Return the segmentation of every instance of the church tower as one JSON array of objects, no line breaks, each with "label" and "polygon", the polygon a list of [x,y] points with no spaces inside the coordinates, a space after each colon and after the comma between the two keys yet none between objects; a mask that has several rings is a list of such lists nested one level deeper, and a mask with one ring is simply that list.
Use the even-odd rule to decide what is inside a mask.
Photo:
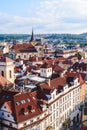
[{"label": "church tower", "polygon": [[32,32],[30,42],[34,47],[36,44],[34,37],[34,33],[32,28]]},{"label": "church tower", "polygon": [[52,75],[52,66],[45,62],[41,67],[40,70],[40,75],[41,77],[50,78]]},{"label": "church tower", "polygon": [[0,75],[4,76],[6,79],[12,83],[14,83],[14,61],[11,59],[7,57],[1,57],[0,60]]},{"label": "church tower", "polygon": [[31,37],[30,42],[34,42],[34,35],[33,30],[32,28],[32,33]]}]

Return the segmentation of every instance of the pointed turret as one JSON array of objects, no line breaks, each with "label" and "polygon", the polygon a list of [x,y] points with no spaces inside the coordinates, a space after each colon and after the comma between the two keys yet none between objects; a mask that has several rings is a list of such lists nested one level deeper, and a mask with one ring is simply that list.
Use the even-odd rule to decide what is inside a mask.
[{"label": "pointed turret", "polygon": [[31,42],[35,41],[34,40],[34,35],[33,30],[32,28],[32,33],[30,41]]}]

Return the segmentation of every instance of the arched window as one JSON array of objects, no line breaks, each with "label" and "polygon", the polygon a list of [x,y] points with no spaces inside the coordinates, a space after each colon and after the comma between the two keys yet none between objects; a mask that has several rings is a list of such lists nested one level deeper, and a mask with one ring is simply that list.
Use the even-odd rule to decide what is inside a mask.
[{"label": "arched window", "polygon": [[1,75],[4,76],[4,71],[1,71]]},{"label": "arched window", "polygon": [[10,69],[9,73],[9,77],[12,78],[12,74]]}]

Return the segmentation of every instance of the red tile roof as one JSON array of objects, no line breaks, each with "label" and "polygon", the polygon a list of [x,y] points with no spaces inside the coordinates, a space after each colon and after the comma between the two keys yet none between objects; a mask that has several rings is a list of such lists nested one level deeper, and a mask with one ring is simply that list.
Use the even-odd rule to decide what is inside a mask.
[{"label": "red tile roof", "polygon": [[53,67],[53,71],[58,72],[63,72],[65,70],[58,65],[59,64],[54,64]]},{"label": "red tile roof", "polygon": [[41,109],[40,104],[38,104],[37,93],[38,92],[31,92],[33,93],[28,92],[26,93],[22,93],[7,91],[2,91],[1,95],[0,96],[0,107],[5,103],[6,103],[8,107],[10,112],[12,113],[16,122],[21,122],[34,117],[42,113],[43,111]]},{"label": "red tile roof", "polygon": [[15,44],[12,49],[18,52],[37,52],[37,51],[33,45],[31,44]]},{"label": "red tile roof", "polygon": [[49,89],[58,88],[60,86],[64,86],[66,83],[66,77],[58,77],[60,78],[56,78],[52,80],[50,80],[50,86],[48,83],[44,83],[40,84],[40,87],[45,89]]},{"label": "red tile roof", "polygon": [[48,68],[53,67],[51,65],[46,62],[40,67],[43,68]]},{"label": "red tile roof", "polygon": [[34,56],[32,57],[30,57],[29,60],[31,62],[41,61],[41,58]]},{"label": "red tile roof", "polygon": [[80,84],[83,84],[84,82],[84,81],[80,73],[76,72],[68,72],[66,73],[67,77],[71,76],[69,77],[78,77]]},{"label": "red tile roof", "polygon": [[87,126],[82,126],[80,130],[87,130]]},{"label": "red tile roof", "polygon": [[11,91],[2,90],[2,92],[0,94],[0,108],[6,101],[9,105],[8,101],[12,101],[13,100],[13,96],[17,94],[19,92]]},{"label": "red tile roof", "polygon": [[[25,93],[19,94],[14,96],[14,112],[17,123],[18,122],[24,121],[28,119],[36,116],[41,113],[40,107],[37,105],[37,101],[35,97],[32,95],[34,94],[32,94],[28,92],[29,93]],[[20,105],[17,105],[17,101],[19,104]],[[23,100],[25,103],[22,103]],[[26,113],[28,114],[23,114]]]}]

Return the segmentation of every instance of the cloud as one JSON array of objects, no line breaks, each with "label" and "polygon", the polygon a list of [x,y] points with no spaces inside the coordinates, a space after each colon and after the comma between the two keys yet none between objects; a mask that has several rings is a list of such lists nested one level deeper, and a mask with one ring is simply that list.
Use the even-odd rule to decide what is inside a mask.
[{"label": "cloud", "polygon": [[40,9],[38,9],[37,16],[41,18],[43,25],[44,23],[45,28],[48,32],[52,32],[65,33],[81,33],[82,31],[86,31],[87,26],[86,22],[87,24],[87,1],[85,0],[44,0],[44,2],[41,2],[40,5]]},{"label": "cloud", "polygon": [[20,16],[11,15],[4,13],[0,13],[0,32],[3,33],[27,33],[31,32],[31,31],[33,24],[39,23],[39,19],[35,19],[33,16],[33,18]]},{"label": "cloud", "polygon": [[[1,12],[0,15],[0,32],[3,33],[30,33],[33,26],[33,29],[34,27],[36,33],[79,33],[86,32],[87,24],[87,0],[40,0],[40,1],[37,7],[35,5],[35,10],[34,8],[32,9],[36,11],[32,11],[35,13],[33,15],[27,14],[26,16],[12,15],[5,13]],[[31,10],[30,11],[31,13]]]}]

